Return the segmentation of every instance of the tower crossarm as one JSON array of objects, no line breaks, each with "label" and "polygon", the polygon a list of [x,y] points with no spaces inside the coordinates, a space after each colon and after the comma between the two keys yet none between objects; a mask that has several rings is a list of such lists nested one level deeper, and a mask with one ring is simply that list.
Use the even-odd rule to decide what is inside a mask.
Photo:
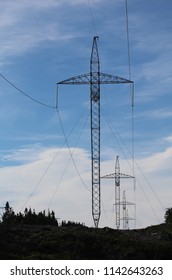
[{"label": "tower crossarm", "polygon": [[[125,201],[125,203],[124,203],[122,200],[119,204],[123,206],[125,204],[126,206],[129,205],[127,206],[131,205],[135,205],[136,204],[131,202]],[[115,205],[115,204],[114,203],[114,205]]]},{"label": "tower crossarm", "polygon": [[128,80],[115,75],[103,73],[100,73],[100,83],[103,84],[118,84],[129,83],[133,83],[133,81]]},{"label": "tower crossarm", "polygon": [[130,202],[126,201],[126,205],[135,205],[135,203]]},{"label": "tower crossarm", "polygon": [[[95,80],[91,81],[91,74],[89,73],[85,73],[87,74],[83,74],[69,78],[58,83],[58,84],[69,85],[90,85],[90,82],[92,82],[92,84],[96,84],[98,82]],[[113,74],[100,73],[100,84],[121,84],[128,83],[132,83],[134,82],[120,77],[119,76],[111,75]]]},{"label": "tower crossarm", "polygon": [[85,73],[87,74],[83,74],[76,76],[72,76],[74,77],[69,78],[58,83],[58,84],[69,85],[90,85],[90,73]]},{"label": "tower crossarm", "polygon": [[[101,176],[101,179],[114,179],[118,176],[117,175],[116,173],[111,173],[113,174],[104,175],[106,176]],[[121,173],[118,175],[121,179],[133,179],[136,177],[133,176]]]}]

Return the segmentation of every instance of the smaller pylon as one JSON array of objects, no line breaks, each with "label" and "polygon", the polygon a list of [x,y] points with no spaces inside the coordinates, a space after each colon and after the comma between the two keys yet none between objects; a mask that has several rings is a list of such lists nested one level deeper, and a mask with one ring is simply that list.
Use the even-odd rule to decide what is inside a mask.
[{"label": "smaller pylon", "polygon": [[115,204],[114,202],[116,213],[116,228],[119,229],[120,227],[120,207],[123,203],[120,202],[120,179],[136,179],[134,178],[136,177],[121,173],[120,173],[119,156],[116,157],[115,169],[115,173],[114,173],[107,175],[101,177],[101,179],[115,179]]},{"label": "smaller pylon", "polygon": [[128,212],[127,206],[130,205],[136,206],[135,205],[135,204],[131,202],[128,202],[126,199],[126,193],[127,192],[123,191],[123,201],[119,204],[122,205],[123,209],[123,218],[120,220],[123,220],[123,228],[124,230],[129,229],[129,220],[135,220],[134,218],[130,218]]},{"label": "smaller pylon", "polygon": [[128,209],[126,209],[126,217],[125,221],[126,221],[125,225],[125,229],[129,229],[129,218]]},{"label": "smaller pylon", "polygon": [[128,214],[128,209],[126,207],[126,195],[124,190],[123,192],[123,229],[126,229],[126,227],[128,223],[128,218],[127,220]]}]

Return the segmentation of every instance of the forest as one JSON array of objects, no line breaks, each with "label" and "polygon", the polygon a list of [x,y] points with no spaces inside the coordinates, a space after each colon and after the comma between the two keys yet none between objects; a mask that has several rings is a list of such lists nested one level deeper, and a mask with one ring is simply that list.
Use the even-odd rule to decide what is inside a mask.
[{"label": "forest", "polygon": [[[38,226],[44,225],[59,226],[58,218],[55,217],[55,212],[53,211],[50,212],[48,209],[47,215],[45,210],[36,213],[35,209],[32,210],[31,208],[25,208],[24,213],[20,212],[16,214],[12,207],[10,205],[8,201],[7,201],[5,205],[3,215],[2,213],[1,221],[0,223],[4,225],[40,225]],[[69,221],[61,220],[60,225],[64,227],[71,226],[77,226],[81,225],[80,223]]]}]

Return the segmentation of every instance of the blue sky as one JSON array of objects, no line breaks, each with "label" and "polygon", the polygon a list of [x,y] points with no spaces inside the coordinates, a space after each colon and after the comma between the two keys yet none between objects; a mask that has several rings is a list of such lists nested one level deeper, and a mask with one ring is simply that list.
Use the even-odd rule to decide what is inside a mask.
[{"label": "blue sky", "polygon": [[[84,222],[89,226],[93,225],[91,213],[90,132],[89,103],[89,86],[59,86],[59,112],[68,141],[70,152],[65,142],[58,116],[55,109],[42,106],[28,99],[0,77],[0,143],[0,187],[1,207],[8,200],[15,211],[23,210],[24,206],[31,207],[37,211],[49,208],[55,210],[56,216],[62,219]],[[99,35],[99,50],[102,72],[109,73],[125,78],[129,78],[125,8],[125,0],[75,0],[23,1],[1,0],[0,19],[0,73],[16,86],[37,100],[51,106],[55,106],[56,90],[56,83],[73,76],[89,72],[89,63],[93,36]],[[170,0],[152,0],[146,1],[128,0],[128,11],[131,65],[131,77],[135,84],[134,130],[135,154],[135,172],[137,180],[135,195],[132,182],[121,181],[121,194],[126,191],[127,200],[136,202],[136,227],[142,227],[163,222],[166,208],[171,207],[172,195],[171,187],[172,145],[171,121],[172,117],[171,77],[172,69],[171,59],[172,55],[172,40],[171,31],[172,25],[171,12],[172,4]],[[131,158],[132,148],[132,117],[130,89],[128,85],[101,86],[101,156],[102,160],[101,171],[102,175],[114,172],[115,157],[119,154],[122,173],[132,174],[132,162]],[[113,209],[114,197],[114,180],[106,182],[102,180],[102,212],[100,222],[101,227],[106,226],[115,227],[115,221]],[[133,208],[129,207],[129,214],[132,218],[134,214]],[[70,157],[72,152],[74,163]],[[131,220],[130,227],[134,226]]]}]

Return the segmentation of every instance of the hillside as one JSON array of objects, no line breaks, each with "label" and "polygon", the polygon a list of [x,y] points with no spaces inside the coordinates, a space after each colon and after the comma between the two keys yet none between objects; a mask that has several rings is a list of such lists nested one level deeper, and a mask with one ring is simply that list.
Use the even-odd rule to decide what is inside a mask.
[{"label": "hillside", "polygon": [[67,259],[74,260],[78,259],[83,260],[100,259],[160,259],[172,259],[172,225],[163,224],[142,229],[136,230],[116,230],[108,228],[99,229],[91,228],[82,225],[65,227],[49,226],[30,226],[32,225],[10,226],[0,224],[0,259],[59,259]]}]

